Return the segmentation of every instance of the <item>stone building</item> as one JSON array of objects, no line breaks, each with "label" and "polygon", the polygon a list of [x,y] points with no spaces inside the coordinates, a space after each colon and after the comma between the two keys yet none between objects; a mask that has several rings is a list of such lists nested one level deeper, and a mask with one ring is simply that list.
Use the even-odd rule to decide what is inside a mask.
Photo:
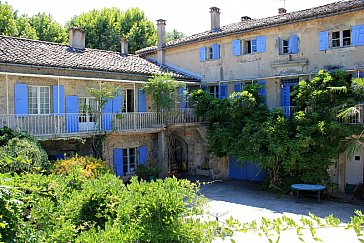
[{"label": "stone building", "polygon": [[[202,87],[216,97],[225,98],[234,91],[241,91],[245,84],[255,82],[265,85],[265,89],[261,89],[261,94],[265,96],[268,107],[272,108],[281,107],[287,116],[294,112],[295,107],[290,94],[293,86],[301,80],[308,80],[321,69],[331,70],[340,69],[350,72],[353,77],[364,77],[364,2],[360,0],[352,0],[339,2],[295,12],[288,12],[282,8],[278,10],[278,15],[260,19],[255,19],[251,16],[242,16],[238,22],[224,26],[220,26],[220,9],[216,7],[210,8],[211,20],[211,28],[204,32],[165,43],[164,39],[164,33],[160,31],[159,46],[147,47],[136,52],[142,57],[173,68],[200,78]],[[343,155],[335,161],[332,171],[333,182],[339,184],[339,188],[342,192],[346,184],[357,184],[363,182],[363,152],[358,150],[352,158]],[[243,179],[262,179],[258,169],[252,164],[242,168],[225,158],[214,158],[215,163],[220,165],[218,172],[221,177],[233,177]],[[158,20],[158,29],[164,29],[165,20]],[[363,123],[363,113],[354,123]]]},{"label": "stone building", "polygon": [[[70,45],[61,44],[4,36],[0,36],[0,125],[27,131],[36,136],[53,160],[76,154],[89,155],[102,152],[103,157],[119,176],[134,174],[138,165],[162,158],[154,163],[164,168],[164,174],[168,171],[164,159],[164,122],[161,114],[154,111],[151,95],[145,93],[141,88],[144,83],[155,74],[168,74],[178,81],[183,83],[183,87],[176,91],[182,95],[185,89],[200,87],[199,78],[187,74],[128,53],[127,43],[126,39],[121,40],[122,53],[85,48],[85,31],[77,28],[70,28]],[[200,142],[200,137],[195,125],[198,120],[187,106],[184,100],[175,106],[180,111],[173,121],[174,139],[180,141],[180,136],[190,135],[188,145],[184,141],[185,151],[176,149],[176,160],[189,169],[187,164],[193,165],[200,155],[206,152],[204,143]],[[96,112],[99,105],[96,98],[87,91],[91,88],[98,89],[103,87],[103,82],[118,88],[119,94],[103,106],[101,114]],[[192,149],[187,153],[187,147]]]}]

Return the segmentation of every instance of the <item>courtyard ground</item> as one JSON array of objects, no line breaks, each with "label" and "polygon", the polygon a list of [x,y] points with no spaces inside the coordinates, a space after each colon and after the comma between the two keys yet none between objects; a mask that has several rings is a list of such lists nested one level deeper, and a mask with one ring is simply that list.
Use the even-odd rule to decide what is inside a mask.
[{"label": "courtyard ground", "polygon": [[[260,221],[262,217],[273,219],[285,215],[292,218],[300,219],[302,215],[308,216],[308,211],[322,218],[332,214],[344,223],[348,222],[351,216],[355,215],[354,211],[357,209],[364,212],[364,206],[337,202],[332,200],[322,200],[319,205],[316,198],[306,197],[300,198],[299,203],[296,203],[296,198],[292,195],[283,195],[279,197],[276,195],[261,190],[259,184],[250,182],[229,180],[225,181],[215,181],[201,186],[201,194],[208,198],[209,214],[213,219],[217,215],[222,223],[231,216],[236,219],[242,222],[250,222],[254,220]],[[359,242],[353,230],[345,230],[343,226],[338,228],[326,228],[317,230],[317,236],[325,242]],[[258,236],[256,233],[250,232],[245,234],[237,233],[232,237],[237,242],[268,242],[267,238]],[[281,234],[280,242],[301,242],[298,238],[295,230],[289,230]],[[304,238],[305,242],[315,242],[310,235],[309,230],[303,230]],[[222,240],[218,239],[214,242],[231,242],[229,239]]]}]

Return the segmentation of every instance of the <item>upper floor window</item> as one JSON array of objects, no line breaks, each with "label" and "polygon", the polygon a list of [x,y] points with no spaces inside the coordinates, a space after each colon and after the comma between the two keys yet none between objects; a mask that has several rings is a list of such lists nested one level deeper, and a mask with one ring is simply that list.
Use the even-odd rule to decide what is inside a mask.
[{"label": "upper floor window", "polygon": [[335,31],[331,33],[331,47],[334,48],[339,47],[343,47],[350,46],[351,44],[351,30],[349,29],[347,30]]},{"label": "upper floor window", "polygon": [[50,87],[48,86],[29,86],[28,89],[28,106],[29,114],[49,114],[50,112]]},{"label": "upper floor window", "polygon": [[319,50],[323,51],[327,50],[331,48],[336,48],[352,46],[360,46],[364,45],[364,25],[359,25],[355,26],[352,26],[351,29],[347,29],[336,31],[323,31],[319,32]]},{"label": "upper floor window", "polygon": [[235,56],[239,56],[242,54],[258,53],[265,52],[266,50],[266,37],[264,36],[257,36],[256,38],[244,40],[237,39],[232,41],[232,55]]},{"label": "upper floor window", "polygon": [[278,53],[281,54],[297,54],[299,51],[298,35],[290,35],[289,37],[285,38],[278,37]]},{"label": "upper floor window", "polygon": [[218,44],[212,44],[211,46],[207,47],[201,47],[200,50],[200,62],[204,62],[208,60],[219,60],[220,58],[220,45]]},{"label": "upper floor window", "polygon": [[134,112],[134,90],[132,89],[126,89],[123,95],[123,101],[122,112]]}]

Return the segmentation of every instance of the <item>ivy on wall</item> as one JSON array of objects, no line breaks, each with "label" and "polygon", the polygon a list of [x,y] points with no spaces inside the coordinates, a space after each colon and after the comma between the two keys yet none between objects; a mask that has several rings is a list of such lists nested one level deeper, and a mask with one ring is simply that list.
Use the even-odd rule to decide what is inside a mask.
[{"label": "ivy on wall", "polygon": [[262,101],[262,97],[258,95],[259,84],[246,85],[243,92],[234,93],[227,99],[220,100],[212,97],[206,92],[199,90],[191,94],[197,115],[204,117],[207,125],[207,135],[210,152],[217,156],[232,156],[237,158],[241,161],[249,161],[258,163],[260,167],[268,170],[268,176],[267,180],[269,188],[277,191],[286,192],[292,183],[318,183],[329,184],[328,169],[331,163],[331,159],[337,157],[348,148],[353,134],[358,134],[361,127],[339,123],[338,115],[340,110],[360,102],[363,84],[357,80],[352,80],[348,74],[342,71],[336,71],[332,73],[321,71],[310,81],[301,81],[295,88],[291,95],[297,104],[297,111],[287,118],[280,108],[270,111]]}]

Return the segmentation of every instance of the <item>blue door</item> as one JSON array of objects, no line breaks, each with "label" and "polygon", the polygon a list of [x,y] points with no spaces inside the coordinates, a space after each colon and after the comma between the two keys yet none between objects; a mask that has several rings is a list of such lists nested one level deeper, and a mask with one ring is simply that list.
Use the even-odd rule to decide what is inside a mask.
[{"label": "blue door", "polygon": [[248,162],[241,163],[240,161],[234,158],[230,158],[229,173],[229,177],[235,179],[245,180],[254,181],[260,182],[264,180],[267,174],[266,170],[260,168],[256,163]]}]

